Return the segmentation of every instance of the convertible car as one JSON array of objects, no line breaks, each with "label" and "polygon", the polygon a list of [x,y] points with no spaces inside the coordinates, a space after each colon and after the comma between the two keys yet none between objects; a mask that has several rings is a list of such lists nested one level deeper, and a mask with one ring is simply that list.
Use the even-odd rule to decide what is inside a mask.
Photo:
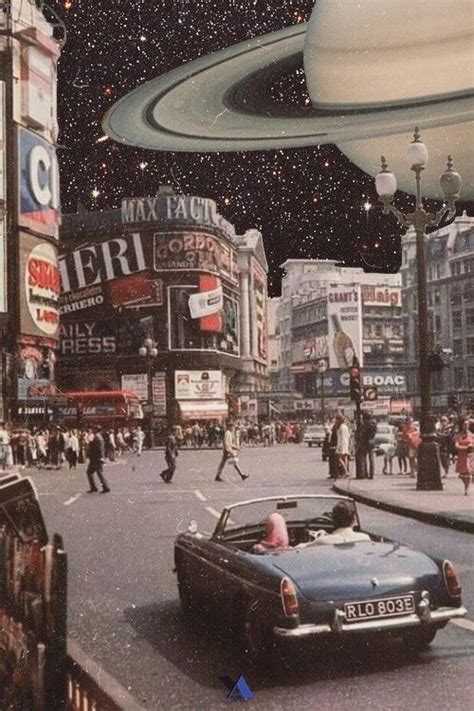
[{"label": "convertible car", "polygon": [[[179,535],[175,543],[175,562],[180,600],[185,611],[199,616],[205,613],[237,628],[243,649],[248,656],[258,659],[275,648],[278,639],[289,645],[294,640],[342,639],[359,634],[402,637],[412,650],[417,651],[428,645],[449,620],[467,614],[461,600],[461,588],[453,565],[447,560],[437,560],[400,543],[371,535],[368,540],[321,545],[317,538],[333,532],[332,508],[339,501],[349,502],[354,511],[354,531],[361,531],[355,503],[347,497],[314,495],[268,497],[235,503],[224,508],[213,533],[200,533],[194,521],[188,531]],[[254,546],[265,537],[265,521],[268,515],[277,512],[285,518],[290,544],[283,549],[272,549],[260,555],[253,552]]]}]

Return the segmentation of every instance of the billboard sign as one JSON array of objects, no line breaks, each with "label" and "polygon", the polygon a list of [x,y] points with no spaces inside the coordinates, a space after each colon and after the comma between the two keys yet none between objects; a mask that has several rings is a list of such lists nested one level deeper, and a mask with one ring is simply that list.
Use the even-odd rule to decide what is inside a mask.
[{"label": "billboard sign", "polygon": [[19,193],[19,224],[45,235],[57,237],[58,233],[59,213],[59,189],[57,160],[54,146],[39,136],[21,127],[18,134],[19,146],[19,173],[18,177]]},{"label": "billboard sign", "polygon": [[401,287],[373,286],[366,286],[368,285],[362,287],[362,299],[364,306],[401,307]]},{"label": "billboard sign", "polygon": [[143,402],[147,401],[148,397],[148,378],[146,373],[140,373],[136,374],[123,374],[121,377],[121,390],[134,392],[140,401]]},{"label": "billboard sign", "polygon": [[328,289],[327,295],[328,303],[327,310],[329,331],[328,335],[329,363],[330,368],[349,369],[352,365],[354,356],[358,357],[360,366],[363,366],[362,339],[362,322],[361,293],[359,285],[336,286],[332,285]]},{"label": "billboard sign", "polygon": [[233,251],[222,239],[208,233],[200,232],[156,232],[154,236],[154,267],[156,271],[170,270],[203,271],[215,273],[233,283],[238,283],[238,272]]},{"label": "billboard sign", "polygon": [[59,321],[59,307],[60,279],[55,246],[30,235],[20,234],[20,268],[22,276],[21,280],[23,285],[20,292],[21,330],[22,334],[42,337],[57,338]]},{"label": "billboard sign", "polygon": [[18,355],[18,399],[23,400],[36,400],[58,394],[53,383],[56,359],[55,353],[52,349],[35,345],[23,344],[19,346]]},{"label": "billboard sign", "polygon": [[223,391],[222,372],[218,370],[212,370],[210,371],[175,371],[175,397],[179,400],[184,400],[223,399]]}]

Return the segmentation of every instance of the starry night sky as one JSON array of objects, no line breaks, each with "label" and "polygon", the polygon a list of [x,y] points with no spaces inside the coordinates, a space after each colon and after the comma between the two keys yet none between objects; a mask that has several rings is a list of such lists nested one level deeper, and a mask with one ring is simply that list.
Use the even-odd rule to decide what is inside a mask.
[{"label": "starry night sky", "polygon": [[[97,142],[103,134],[99,123],[103,114],[117,99],[137,86],[184,63],[237,42],[309,19],[314,0],[136,0],[49,0],[66,22],[68,37],[60,62],[58,96],[60,132],[59,142],[64,148],[59,150],[63,212],[75,212],[79,203],[88,209],[119,207],[122,196],[155,195],[160,184],[171,184],[177,192],[214,198],[222,215],[234,224],[239,233],[254,226],[262,231],[270,268],[268,289],[273,296],[280,292],[281,264],[287,258],[336,258],[351,266],[362,266],[369,270],[396,271],[400,263],[400,231],[393,217],[383,215],[377,201],[373,179],[360,171],[333,146],[259,152],[204,154],[150,152],[107,141]],[[307,103],[303,71],[283,80],[273,89],[276,100]],[[409,201],[398,200],[398,204],[405,208]]]}]

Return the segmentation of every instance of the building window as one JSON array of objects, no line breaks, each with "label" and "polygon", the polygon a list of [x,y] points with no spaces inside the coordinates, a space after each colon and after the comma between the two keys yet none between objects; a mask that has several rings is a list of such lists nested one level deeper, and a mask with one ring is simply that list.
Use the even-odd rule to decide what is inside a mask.
[{"label": "building window", "polygon": [[468,368],[468,387],[474,389],[474,367],[470,366]]},{"label": "building window", "polygon": [[435,315],[435,329],[438,334],[441,330],[441,318],[439,315]]},{"label": "building window", "polygon": [[378,323],[376,324],[375,325],[375,336],[379,338],[383,336],[383,325],[379,323]]},{"label": "building window", "polygon": [[454,371],[454,387],[457,389],[462,389],[464,384],[464,377],[463,368],[455,368]]},{"label": "building window", "polygon": [[467,308],[465,314],[466,312],[466,327],[470,327],[474,326],[474,309],[472,308]]},{"label": "building window", "polygon": [[454,287],[451,293],[450,300],[452,305],[461,303],[461,293],[459,287]]},{"label": "building window", "polygon": [[463,354],[462,344],[462,340],[460,339],[454,339],[453,342],[453,355],[456,356],[462,356]]},{"label": "building window", "polygon": [[466,343],[467,349],[466,348],[467,355],[474,355],[474,337],[469,337],[466,339]]},{"label": "building window", "polygon": [[462,327],[462,319],[460,310],[455,312],[452,312],[452,323],[453,331],[457,331],[461,329]]}]

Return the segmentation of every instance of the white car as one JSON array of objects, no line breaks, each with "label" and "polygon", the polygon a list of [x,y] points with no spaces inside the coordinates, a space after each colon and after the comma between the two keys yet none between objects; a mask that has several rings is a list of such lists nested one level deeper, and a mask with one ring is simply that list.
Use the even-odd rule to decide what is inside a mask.
[{"label": "white car", "polygon": [[381,453],[385,453],[396,444],[395,428],[387,423],[377,423],[377,429],[374,440],[375,446],[375,451]]},{"label": "white car", "polygon": [[303,438],[303,442],[310,447],[317,446],[321,447],[323,444],[325,439],[326,433],[325,427],[322,425],[311,425],[305,428]]}]

